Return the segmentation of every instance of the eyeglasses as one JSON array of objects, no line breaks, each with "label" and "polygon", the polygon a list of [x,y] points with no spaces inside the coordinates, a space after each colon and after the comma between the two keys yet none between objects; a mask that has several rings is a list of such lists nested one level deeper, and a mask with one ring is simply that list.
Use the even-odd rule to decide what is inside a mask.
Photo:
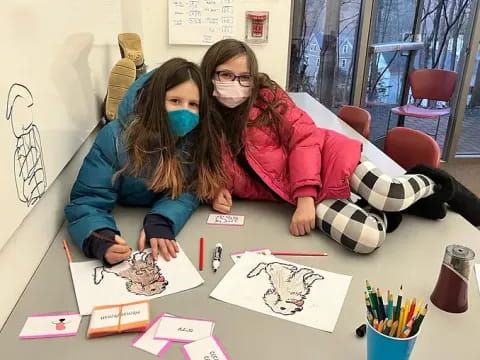
[{"label": "eyeglasses", "polygon": [[252,76],[249,74],[243,74],[237,75],[234,73],[230,71],[224,70],[220,70],[222,71],[217,71],[215,72],[216,76],[216,80],[220,81],[221,82],[225,82],[238,80],[239,84],[244,87],[250,87],[252,83]]}]

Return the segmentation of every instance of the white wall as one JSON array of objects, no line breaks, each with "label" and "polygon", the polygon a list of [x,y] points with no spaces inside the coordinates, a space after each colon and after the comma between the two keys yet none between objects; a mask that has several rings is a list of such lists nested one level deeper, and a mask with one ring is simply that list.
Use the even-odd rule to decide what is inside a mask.
[{"label": "white wall", "polygon": [[[258,0],[254,1],[236,0],[235,4],[236,10],[236,30],[238,39],[243,41],[245,34],[245,11],[269,11],[269,26],[268,43],[264,45],[251,45],[258,58],[260,70],[268,74],[283,87],[285,87],[287,76],[288,50],[290,30],[290,20],[291,0]],[[142,4],[143,26],[143,37],[144,51],[147,65],[156,66],[175,56],[180,56],[199,63],[208,46],[174,45],[168,45],[168,25],[167,21],[168,11],[167,0],[143,0]]]},{"label": "white wall", "polygon": [[[63,208],[68,199],[69,192],[84,157],[89,149],[94,138],[93,133],[85,142],[70,162],[50,186],[46,193],[0,250],[0,274],[10,273],[12,276],[3,278],[3,285],[0,294],[0,327],[2,327],[61,226],[63,222]],[[122,0],[122,30],[128,32],[136,32],[141,35],[147,64],[155,66],[174,56],[181,56],[199,62],[207,48],[203,46],[168,46],[167,11],[167,0]],[[290,14],[291,0],[237,0],[237,34],[239,39],[243,39],[245,29],[244,12],[252,10],[261,10],[270,11],[269,44],[252,46],[258,57],[261,70],[266,72],[284,87],[287,73]],[[108,76],[108,72],[105,68],[105,80]],[[13,276],[11,268],[16,269]]]},{"label": "white wall", "polygon": [[64,221],[63,207],[67,202],[71,187],[77,175],[82,162],[93,141],[95,134],[91,134],[76,154],[49,188],[47,192],[25,218],[22,224],[0,251],[0,274],[10,274],[3,277],[0,295],[0,329],[4,323],[43,257],[58,232]]}]

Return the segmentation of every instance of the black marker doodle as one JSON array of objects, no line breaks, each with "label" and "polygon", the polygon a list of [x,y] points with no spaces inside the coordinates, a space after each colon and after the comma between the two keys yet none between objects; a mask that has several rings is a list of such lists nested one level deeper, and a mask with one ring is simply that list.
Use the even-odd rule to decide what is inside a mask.
[{"label": "black marker doodle", "polygon": [[14,155],[14,172],[18,199],[29,206],[33,206],[45,193],[47,185],[40,135],[38,128],[33,122],[33,114],[32,109],[34,104],[32,95],[30,91],[26,86],[16,83],[10,87],[7,100],[6,119],[11,122],[13,133],[17,140]]}]

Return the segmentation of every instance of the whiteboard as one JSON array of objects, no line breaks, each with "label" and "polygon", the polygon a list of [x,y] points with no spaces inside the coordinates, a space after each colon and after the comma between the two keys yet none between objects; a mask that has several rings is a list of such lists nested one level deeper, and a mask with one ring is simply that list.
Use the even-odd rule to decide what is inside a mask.
[{"label": "whiteboard", "polygon": [[223,39],[235,37],[235,7],[234,0],[169,0],[168,4],[169,24],[169,44],[209,45]]},{"label": "whiteboard", "polygon": [[0,30],[3,50],[1,59],[0,96],[0,202],[3,210],[0,219],[0,249],[4,245],[29,212],[44,194],[99,121],[101,104],[104,97],[110,69],[120,56],[116,38],[121,29],[121,2],[101,0],[17,0],[3,1],[0,15]]}]

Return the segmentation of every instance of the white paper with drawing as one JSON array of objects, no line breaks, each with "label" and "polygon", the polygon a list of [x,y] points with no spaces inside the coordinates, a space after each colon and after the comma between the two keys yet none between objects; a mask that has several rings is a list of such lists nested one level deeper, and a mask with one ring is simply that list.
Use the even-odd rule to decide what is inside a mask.
[{"label": "white paper with drawing", "polygon": [[292,263],[276,257],[246,253],[232,268],[225,276],[210,295],[211,297],[272,316],[326,331],[333,332],[351,280],[351,276],[329,272]]},{"label": "white paper with drawing", "polygon": [[87,315],[91,313],[93,307],[99,305],[107,305],[124,303],[144,299],[151,299],[193,288],[203,283],[203,280],[181,248],[176,258],[168,262],[159,256],[158,261],[153,261],[149,248],[143,252],[134,252],[127,261],[109,268],[103,266],[99,260],[70,263],[71,271],[79,310],[81,315]]}]

